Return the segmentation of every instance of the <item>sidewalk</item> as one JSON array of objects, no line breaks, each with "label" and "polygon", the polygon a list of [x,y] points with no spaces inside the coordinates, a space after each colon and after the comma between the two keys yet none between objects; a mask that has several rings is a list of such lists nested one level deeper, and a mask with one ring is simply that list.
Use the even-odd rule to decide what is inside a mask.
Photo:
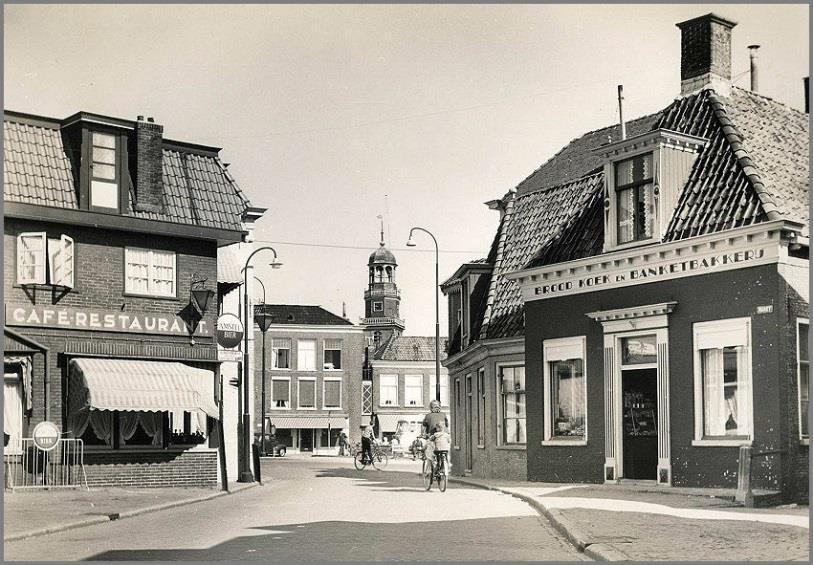
[{"label": "sidewalk", "polygon": [[4,493],[4,542],[81,527],[202,501],[237,492],[255,486],[259,483],[230,483],[228,493],[217,488],[99,488],[88,490],[37,491]]},{"label": "sidewalk", "polygon": [[742,508],[731,500],[729,491],[673,488],[658,490],[657,486],[621,485],[554,484],[489,480],[466,478],[452,478],[456,482],[496,490],[518,497],[532,505],[581,551],[596,560],[661,560],[680,561],[691,560],[736,561],[753,560],[776,561],[794,560],[809,561],[809,508],[796,506],[765,509]]}]

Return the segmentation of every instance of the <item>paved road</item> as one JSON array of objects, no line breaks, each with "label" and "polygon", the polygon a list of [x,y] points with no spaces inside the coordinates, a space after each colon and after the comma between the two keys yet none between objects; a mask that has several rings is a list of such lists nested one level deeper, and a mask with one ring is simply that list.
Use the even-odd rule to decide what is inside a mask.
[{"label": "paved road", "polygon": [[178,508],[21,541],[5,544],[5,560],[250,560],[579,560],[584,559],[526,504],[508,495],[451,484],[446,493],[424,492],[417,463],[391,463],[387,471],[356,471],[348,458],[287,458],[264,462],[265,485],[236,494]]}]

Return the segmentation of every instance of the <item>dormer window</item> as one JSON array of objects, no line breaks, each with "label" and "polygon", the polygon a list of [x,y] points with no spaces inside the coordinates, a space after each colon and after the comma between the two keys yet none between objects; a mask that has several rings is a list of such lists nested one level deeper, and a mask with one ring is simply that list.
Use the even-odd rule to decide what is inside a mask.
[{"label": "dormer window", "polygon": [[654,231],[655,209],[653,189],[652,153],[631,158],[615,164],[615,183],[617,211],[617,232],[618,244],[651,239]]},{"label": "dormer window", "polygon": [[117,157],[117,138],[113,135],[97,132],[93,132],[91,136],[92,140],[90,192],[90,208],[101,208],[107,210],[119,210],[119,180]]},{"label": "dormer window", "polygon": [[698,155],[707,141],[703,138],[659,128],[634,137],[624,139],[596,148],[593,152],[603,160],[605,181],[604,224],[604,252],[660,242],[670,222],[678,200]]}]

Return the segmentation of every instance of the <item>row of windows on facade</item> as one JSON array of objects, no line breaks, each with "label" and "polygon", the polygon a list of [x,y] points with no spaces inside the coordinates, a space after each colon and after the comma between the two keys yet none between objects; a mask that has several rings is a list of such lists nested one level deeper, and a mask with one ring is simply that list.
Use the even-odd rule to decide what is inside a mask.
[{"label": "row of windows on facade", "polygon": [[[317,339],[298,339],[296,343],[296,371],[317,371],[316,361],[317,357]],[[271,343],[272,354],[271,363],[271,369],[292,369],[291,351],[292,347],[292,338],[272,338]],[[342,347],[343,341],[339,339],[323,339],[323,360],[322,369],[327,370],[342,370]]]},{"label": "row of windows on facade", "polygon": [[[75,245],[73,239],[63,234],[58,238],[51,238],[44,232],[19,233],[17,240],[17,284],[48,284],[70,288],[75,287]],[[161,297],[175,297],[177,275],[176,256],[175,252],[132,247],[124,247],[124,267],[125,293]]]},{"label": "row of windows on facade", "polygon": [[[748,442],[753,438],[753,416],[749,318],[696,323],[694,327],[695,403],[703,409],[696,411],[695,440],[699,442],[724,440]],[[545,408],[545,424],[544,437],[546,441],[571,441],[587,443],[587,396],[585,370],[586,336],[571,337],[543,342]],[[525,372],[522,366],[499,366],[498,381],[497,424],[501,431],[498,435],[500,443],[525,443]],[[629,435],[657,435],[656,399],[632,392],[623,398],[625,433]],[[800,439],[808,441],[809,374],[808,323],[800,319],[797,324],[797,367]],[[455,400],[458,414],[466,414],[470,423],[477,403],[478,445],[485,444],[485,371],[481,368],[477,373],[477,401],[473,389],[473,375],[465,376],[465,400],[461,396],[461,380],[455,379]],[[657,367],[657,346],[655,334],[621,338],[621,370]],[[455,422],[458,426],[462,418],[456,418]]]},{"label": "row of windows on facade", "polygon": [[[315,377],[297,377],[296,382],[296,390],[293,394],[297,402],[296,408],[302,410],[317,410],[317,382]],[[271,409],[292,409],[292,382],[290,377],[271,377]],[[342,377],[325,377],[322,381],[322,410],[342,409]]]}]

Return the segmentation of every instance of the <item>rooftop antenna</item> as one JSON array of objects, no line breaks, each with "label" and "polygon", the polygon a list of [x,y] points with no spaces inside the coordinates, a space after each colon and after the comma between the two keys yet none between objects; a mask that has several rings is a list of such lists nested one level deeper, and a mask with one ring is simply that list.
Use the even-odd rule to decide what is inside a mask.
[{"label": "rooftop antenna", "polygon": [[385,201],[385,215],[388,219],[388,223],[387,230],[388,240],[391,241],[390,227],[389,224],[389,213],[388,200],[388,196],[386,193],[384,197]]},{"label": "rooftop antenna", "polygon": [[383,216],[381,215],[377,215],[377,217],[380,221],[380,246],[384,246],[385,244],[384,239],[384,235]]},{"label": "rooftop antenna", "polygon": [[342,318],[347,319],[346,308],[346,303],[344,300],[342,303]]},{"label": "rooftop antenna", "polygon": [[622,140],[626,139],[626,132],[625,123],[623,117],[623,85],[618,84],[618,95],[619,117],[621,129],[621,138]]}]

